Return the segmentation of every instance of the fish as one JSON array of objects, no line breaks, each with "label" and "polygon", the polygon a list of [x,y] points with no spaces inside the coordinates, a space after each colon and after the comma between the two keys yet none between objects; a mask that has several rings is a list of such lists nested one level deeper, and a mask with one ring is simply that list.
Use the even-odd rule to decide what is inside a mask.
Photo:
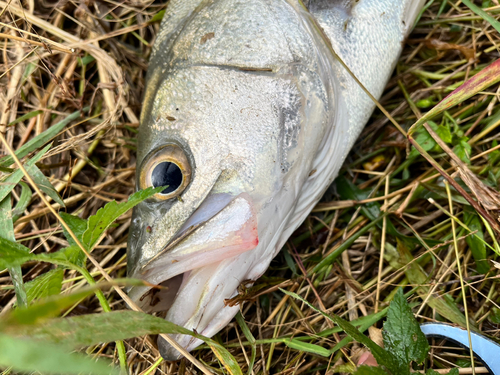
[{"label": "fish", "polygon": [[[224,300],[236,296],[241,283],[249,285],[262,275],[290,236],[305,219],[337,175],[348,153],[376,105],[353,77],[351,72],[375,98],[379,98],[394,68],[405,41],[425,0],[313,0],[303,3],[298,0],[172,0],[168,4],[151,54],[138,133],[136,190],[152,187],[166,187],[134,208],[129,234],[127,257],[127,275],[162,287],[134,286],[128,292],[130,297],[143,311],[160,315],[169,321],[211,338],[229,323],[239,310],[238,306],[225,306]],[[160,337],[157,346],[164,360],[178,360],[182,354]],[[189,335],[169,335],[189,352],[202,342]]]}]

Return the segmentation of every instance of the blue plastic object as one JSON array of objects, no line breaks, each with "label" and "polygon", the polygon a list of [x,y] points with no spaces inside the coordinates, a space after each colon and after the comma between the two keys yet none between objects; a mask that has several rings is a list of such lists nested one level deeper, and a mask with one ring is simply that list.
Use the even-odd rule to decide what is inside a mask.
[{"label": "blue plastic object", "polygon": [[[500,375],[500,345],[493,341],[475,332],[471,331],[470,333],[473,352],[484,364],[493,375]],[[421,325],[421,328],[426,337],[432,337],[443,338],[457,343],[464,347],[469,348],[469,342],[468,333],[465,329],[447,324],[441,323],[427,323]]]}]

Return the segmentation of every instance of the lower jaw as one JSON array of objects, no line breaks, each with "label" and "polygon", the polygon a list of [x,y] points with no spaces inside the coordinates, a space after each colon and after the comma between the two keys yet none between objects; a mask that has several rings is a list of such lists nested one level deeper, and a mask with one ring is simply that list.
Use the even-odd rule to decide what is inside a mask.
[{"label": "lower jaw", "polygon": [[[225,317],[215,316],[211,323],[202,330],[197,331],[198,334],[207,337],[211,337],[217,333],[229,323],[238,312],[240,308],[238,305],[233,307],[223,307],[225,308],[218,313]],[[167,361],[175,361],[180,359],[184,356],[179,352],[162,337],[160,335],[157,342],[161,356]],[[169,335],[175,342],[184,348],[188,353],[203,343],[203,341],[188,335],[177,334],[175,335]],[[214,322],[218,322],[215,325]]]}]

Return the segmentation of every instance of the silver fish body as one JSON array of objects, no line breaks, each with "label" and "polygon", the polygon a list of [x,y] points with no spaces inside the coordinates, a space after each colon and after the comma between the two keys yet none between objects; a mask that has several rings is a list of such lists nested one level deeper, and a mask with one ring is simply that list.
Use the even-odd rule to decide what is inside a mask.
[{"label": "silver fish body", "polygon": [[[238,311],[238,306],[224,306],[224,299],[234,297],[241,282],[259,278],[291,234],[303,221],[336,176],[346,156],[374,108],[374,104],[334,56],[332,48],[376,98],[380,96],[401,51],[403,42],[424,0],[318,0],[309,2],[309,12],[296,0],[170,0],[151,58],[139,132],[137,163],[137,188],[169,185],[168,189],[135,207],[129,238],[128,274],[167,287],[159,291],[135,286],[129,293],[132,299],[146,311],[166,311],[166,319],[207,336],[212,336],[225,326]],[[176,359],[180,354],[161,339],[160,350],[165,359]],[[201,343],[187,336],[180,335],[173,337],[189,351]]]}]

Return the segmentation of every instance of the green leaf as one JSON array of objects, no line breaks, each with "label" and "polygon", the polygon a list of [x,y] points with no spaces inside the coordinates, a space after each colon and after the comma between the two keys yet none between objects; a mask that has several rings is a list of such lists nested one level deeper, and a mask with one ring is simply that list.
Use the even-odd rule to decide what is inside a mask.
[{"label": "green leaf", "polygon": [[284,254],[285,261],[287,265],[290,269],[294,275],[298,276],[297,269],[295,262],[289,252],[286,248],[283,248],[282,251],[283,256]]},{"label": "green leaf", "polygon": [[482,222],[475,212],[472,212],[472,210],[464,210],[464,221],[468,228],[472,231],[477,231],[475,235],[471,235],[466,237],[466,241],[471,251],[477,267],[477,271],[480,273],[485,274],[489,271],[490,267],[488,263],[487,258],[486,248],[484,240],[484,235]]},{"label": "green leaf", "polygon": [[163,9],[157,13],[151,18],[149,22],[151,23],[155,22],[159,22],[163,19],[165,12],[165,10]]},{"label": "green leaf", "polygon": [[[416,133],[415,139],[425,151],[429,151],[439,149],[436,142],[425,128],[420,128]],[[432,121],[428,121],[429,126],[434,130],[443,141],[447,143],[451,143],[453,138],[448,124],[444,125],[439,125]],[[412,148],[409,157],[410,158],[417,157],[420,153],[416,148]]]},{"label": "green leaf", "polygon": [[84,252],[78,246],[74,245],[60,250],[56,252],[51,254],[52,255],[52,259],[57,260],[66,261],[78,267],[84,267],[87,258]]},{"label": "green leaf", "polygon": [[59,316],[61,312],[89,295],[94,293],[98,288],[98,286],[84,287],[77,292],[69,294],[57,295],[51,296],[35,302],[26,308],[18,309],[11,311],[0,323],[0,330],[5,331],[26,325],[28,326],[27,330],[31,329],[33,324],[39,323],[54,317]]},{"label": "green leaf", "polygon": [[492,323],[496,324],[500,324],[500,309],[496,308],[497,307],[492,307],[492,308],[490,311],[489,319]]},{"label": "green leaf", "polygon": [[297,340],[291,339],[285,339],[284,342],[287,346],[293,349],[322,356],[325,357],[330,357],[331,355],[330,351],[318,345],[313,344]]},{"label": "green leaf", "polygon": [[25,284],[27,294],[28,304],[30,304],[35,301],[44,298],[54,295],[58,295],[61,291],[63,278],[64,274],[64,270],[59,268],[51,270],[37,277],[33,280]]},{"label": "green leaf", "polygon": [[398,373],[398,367],[397,360],[393,354],[387,351],[380,347],[368,337],[364,335],[348,322],[339,317],[332,316],[333,321],[340,327],[344,330],[344,332],[360,343],[364,345],[369,349],[379,365],[385,366],[389,370],[394,373]]},{"label": "green leaf", "polygon": [[368,337],[364,335],[350,323],[339,317],[334,315],[329,315],[318,309],[297,294],[280,288],[281,291],[286,294],[301,301],[310,307],[310,308],[319,313],[336,324],[347,334],[360,343],[364,345],[369,349],[379,365],[384,366],[392,372],[394,373],[398,373],[399,368],[396,356],[380,347]]},{"label": "green leaf", "polygon": [[383,339],[385,349],[391,352],[396,358],[402,371],[409,373],[411,361],[420,364],[425,360],[430,348],[426,338],[419,326],[408,304],[401,288],[398,288],[393,300],[391,301],[387,315],[387,319],[384,324]]},{"label": "green leaf", "polygon": [[445,125],[439,125],[432,121],[428,121],[429,126],[433,129],[444,142],[451,143],[453,138],[451,133],[449,123],[448,125],[447,121]]},{"label": "green leaf", "polygon": [[37,59],[33,60],[27,64],[26,65],[25,71],[23,73],[22,80],[22,84],[21,82],[20,87],[23,86],[26,81],[37,68],[38,66],[39,61],[40,60]]},{"label": "green leaf", "polygon": [[415,103],[418,108],[428,108],[434,105],[435,103],[436,102],[428,98],[427,98],[419,100]]},{"label": "green leaf", "polygon": [[79,67],[87,65],[94,61],[95,61],[95,59],[94,57],[90,55],[87,55],[82,58],[79,57],[77,58],[78,64]]},{"label": "green leaf", "polygon": [[439,125],[438,127],[437,125],[435,130],[436,132],[443,141],[447,143],[451,143],[452,141],[452,136],[449,125]]},{"label": "green leaf", "polygon": [[112,367],[109,362],[102,360],[97,361],[84,355],[69,353],[67,349],[63,347],[46,343],[41,344],[30,340],[24,340],[0,334],[0,367],[12,367],[15,371],[30,372],[38,372],[44,374],[54,373],[65,374],[91,374],[96,375],[101,374],[105,375],[114,374],[118,374],[118,371]]},{"label": "green leaf", "polygon": [[61,197],[57,191],[44,174],[40,170],[35,164],[29,173],[32,178],[36,184],[40,189],[57,203],[64,207],[65,207],[64,202]]},{"label": "green leaf", "polygon": [[87,315],[53,319],[37,326],[13,324],[12,320],[5,329],[10,334],[29,338],[33,340],[56,343],[68,347],[75,348],[120,340],[151,334],[184,334],[198,338],[206,342],[232,374],[241,374],[241,370],[233,356],[224,347],[213,340],[176,325],[161,318],[140,312],[130,311],[117,311],[104,314],[91,314]]},{"label": "green leaf", "polygon": [[[64,221],[70,228],[79,240],[81,242],[83,242],[83,233],[87,230],[88,226],[88,221],[77,216],[72,215],[62,212],[61,211],[60,215]],[[72,237],[71,237],[64,227],[63,232],[68,242],[72,245],[76,246],[77,244]]]},{"label": "green leaf", "polygon": [[[500,159],[500,152],[499,150],[495,150],[495,151],[490,152],[487,156],[489,162],[493,165]],[[498,143],[496,140],[493,140],[492,143],[491,148],[497,147]]]},{"label": "green leaf", "polygon": [[357,375],[387,375],[387,372],[380,368],[380,367],[361,365],[363,366],[359,366],[357,370],[354,374]]},{"label": "green leaf", "polygon": [[[20,181],[24,175],[22,169],[18,169],[13,172],[4,180],[0,186],[0,200],[3,200],[12,190]],[[35,163],[42,158],[43,155],[47,152],[51,145],[48,145],[44,148],[24,164],[25,168],[30,175],[32,174],[33,168],[36,168]]]},{"label": "green leaf", "polygon": [[54,264],[76,270],[81,273],[87,272],[80,266],[83,262],[81,258],[85,256],[82,251],[76,246],[72,246],[53,253],[31,254],[29,249],[19,243],[5,239],[0,237],[0,268],[9,268],[20,265],[31,260],[46,262]]},{"label": "green leaf", "polygon": [[84,254],[78,247],[74,246],[68,247],[56,252],[52,253],[31,254],[28,248],[16,242],[5,239],[0,237],[0,268],[8,268],[19,265],[31,260],[46,262],[54,264],[76,270],[81,273],[87,272],[82,267]]},{"label": "green leaf", "polygon": [[[341,199],[348,200],[362,200],[368,198],[370,191],[362,190],[350,181],[344,176],[339,176],[335,181],[338,194],[340,195]],[[376,202],[371,202],[361,205],[361,211],[363,215],[372,220],[380,216],[380,205]]]},{"label": "green leaf", "polygon": [[[417,131],[416,130],[416,134],[414,138],[417,143],[426,151],[430,151],[431,150],[436,146],[436,142],[435,141],[426,129],[422,128]],[[412,158],[416,157],[420,155],[419,151],[415,148],[413,146],[409,154],[408,158]]]},{"label": "green leaf", "polygon": [[[364,317],[359,318],[356,320],[350,323],[356,326],[359,326],[358,330],[362,333],[386,316],[388,308],[386,308],[375,314],[368,315]],[[348,335],[335,345],[329,352],[334,353],[344,347],[351,342],[352,342],[352,338]]]},{"label": "green leaf", "polygon": [[492,0],[483,0],[482,3],[481,8],[488,8],[492,6],[493,6]]},{"label": "green leaf", "polygon": [[[82,113],[88,111],[89,107],[85,107],[82,111],[78,111],[74,112],[58,123],[49,127],[47,130],[32,139],[19,148],[15,153],[18,158],[22,158],[43,145],[49,141],[53,138],[68,124],[72,121],[80,117]],[[0,167],[8,167],[14,163],[12,156],[8,155],[0,158]]]},{"label": "green leaf", "polygon": [[[74,240],[69,234],[63,226],[63,232],[66,238],[71,246],[60,251],[63,258],[80,267],[84,266],[86,260],[86,256],[82,250],[78,246]],[[60,214],[65,223],[69,226],[72,231],[76,236],[83,245],[83,234],[87,229],[88,225],[88,221],[80,218],[76,216],[61,212]]]},{"label": "green leaf", "polygon": [[32,192],[29,186],[25,182],[21,181],[20,180],[19,184],[21,187],[21,193],[19,197],[19,199],[16,205],[12,211],[12,220],[13,222],[17,221],[19,217],[23,215],[26,209],[31,201],[32,196]]},{"label": "green leaf", "polygon": [[458,144],[453,148],[454,153],[465,163],[470,164],[470,157],[472,149],[469,143],[467,143],[468,139],[467,137],[464,137],[460,139]]},{"label": "green leaf", "polygon": [[[77,216],[68,214],[65,212],[61,212],[60,214],[65,223],[69,226],[80,242],[84,241],[83,240],[83,234],[87,229],[88,225],[88,221]],[[70,244],[76,246],[76,243],[66,230],[67,229],[63,228],[64,235]]]},{"label": "green leaf", "polygon": [[31,259],[31,255],[28,248],[16,242],[8,240],[0,236],[0,269],[7,268],[14,266],[19,265]]},{"label": "green leaf", "polygon": [[83,244],[90,251],[99,241],[104,232],[109,228],[112,223],[122,215],[139,203],[159,192],[162,191],[163,187],[159,187],[155,189],[151,187],[148,188],[137,192],[130,196],[127,202],[118,203],[114,200],[108,203],[103,207],[99,209],[95,215],[91,216],[88,220],[88,227],[83,236]]}]

